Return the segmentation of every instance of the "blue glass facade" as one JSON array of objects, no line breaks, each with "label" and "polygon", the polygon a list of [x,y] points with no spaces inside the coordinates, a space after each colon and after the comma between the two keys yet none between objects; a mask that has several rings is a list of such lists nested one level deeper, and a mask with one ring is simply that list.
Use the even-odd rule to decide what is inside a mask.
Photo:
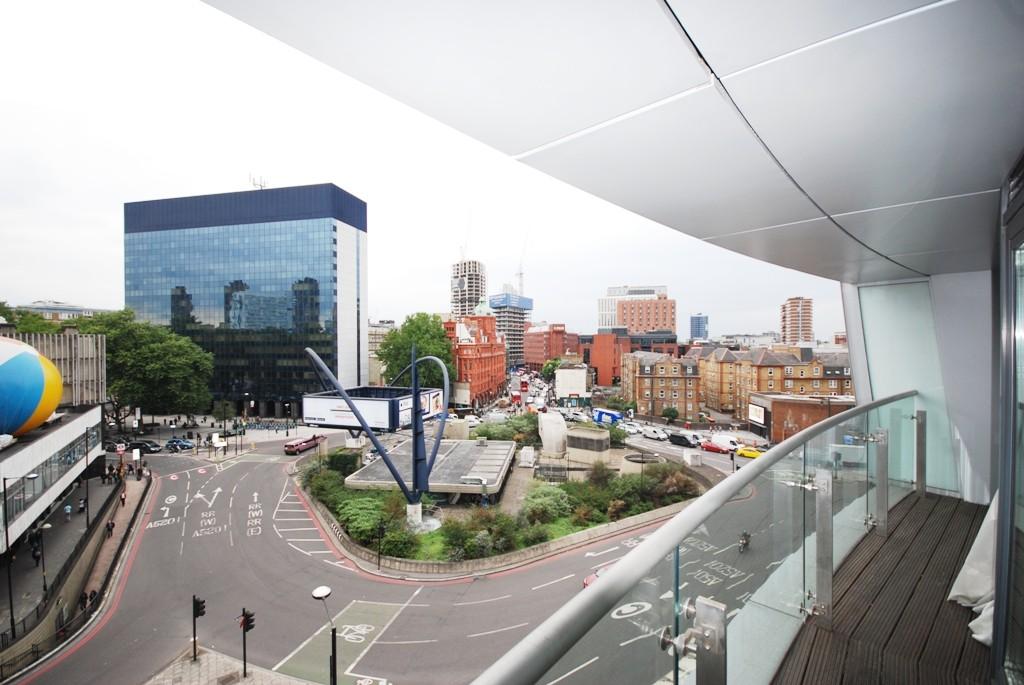
[{"label": "blue glass facade", "polygon": [[[125,303],[141,320],[169,326],[214,354],[215,370],[211,389],[215,399],[279,402],[295,402],[302,394],[321,390],[303,351],[311,346],[337,372],[339,320],[347,327],[359,327],[359,312],[339,312],[339,258],[342,269],[360,269],[360,240],[365,250],[365,205],[333,185],[267,190],[127,204],[125,208]],[[357,291],[341,301],[361,302],[366,295],[358,292],[362,278],[343,279]],[[363,225],[346,225],[338,214]],[[218,225],[204,223],[206,217],[222,222]],[[356,201],[362,210],[346,207]],[[342,338],[359,341],[359,334]]]},{"label": "blue glass facade", "polygon": [[706,339],[708,331],[708,315],[699,314],[690,316],[690,339]]}]

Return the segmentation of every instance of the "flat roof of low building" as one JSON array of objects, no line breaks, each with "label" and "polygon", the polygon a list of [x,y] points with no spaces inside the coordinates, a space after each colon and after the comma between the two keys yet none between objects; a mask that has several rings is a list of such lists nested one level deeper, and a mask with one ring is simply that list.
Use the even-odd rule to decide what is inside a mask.
[{"label": "flat roof of low building", "polygon": [[792,394],[776,392],[756,392],[750,394],[750,400],[757,398],[770,402],[774,401],[789,402],[798,402],[818,404],[845,404],[856,405],[856,398],[852,395],[835,395],[837,396],[818,394]]},{"label": "flat roof of low building", "polygon": [[[479,445],[477,440],[442,440],[434,466],[429,478],[429,491],[433,493],[477,493],[481,491],[480,479],[485,479],[489,493],[497,492],[501,488],[511,466],[517,443],[510,441],[489,441]],[[382,458],[378,459],[345,478],[345,486],[355,489],[390,489],[398,487]],[[408,487],[412,486],[412,440],[405,440],[389,450],[389,456]],[[433,442],[427,439],[428,452]]]}]

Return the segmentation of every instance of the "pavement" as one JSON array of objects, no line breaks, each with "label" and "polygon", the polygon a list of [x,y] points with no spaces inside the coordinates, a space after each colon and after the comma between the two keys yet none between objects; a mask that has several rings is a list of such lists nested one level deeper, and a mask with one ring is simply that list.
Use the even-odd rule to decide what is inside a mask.
[{"label": "pavement", "polygon": [[[200,649],[197,660],[193,662],[191,650],[188,650],[161,672],[146,682],[146,685],[205,685],[209,684],[226,685],[233,683],[242,682],[243,666],[242,661],[219,652],[207,649]],[[310,682],[251,665],[246,666],[247,673],[244,682],[254,685],[302,685]]]},{"label": "pavement", "polygon": [[[34,613],[43,603],[43,572],[45,567],[48,583],[52,581],[74,550],[87,528],[87,514],[78,514],[78,500],[86,494],[86,486],[84,482],[81,486],[71,490],[66,499],[54,503],[52,512],[46,520],[52,527],[43,533],[42,549],[44,557],[38,566],[33,559],[30,546],[24,537],[14,548],[14,558],[11,570],[15,614],[19,636],[24,628],[35,624]],[[88,484],[90,521],[114,487],[114,484],[102,484],[99,478],[92,478]],[[0,583],[0,630],[10,631],[10,604],[6,583]],[[63,512],[64,503],[72,504],[71,520],[67,521]]]}]

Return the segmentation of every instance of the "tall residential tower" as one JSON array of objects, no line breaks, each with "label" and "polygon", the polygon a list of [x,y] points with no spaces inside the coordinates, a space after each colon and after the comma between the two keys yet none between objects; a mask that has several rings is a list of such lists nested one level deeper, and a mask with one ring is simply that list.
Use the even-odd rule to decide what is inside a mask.
[{"label": "tall residential tower", "polygon": [[455,317],[468,316],[472,314],[482,298],[486,298],[486,271],[483,263],[475,260],[462,260],[452,265],[451,278],[451,314]]},{"label": "tall residential tower", "polygon": [[796,297],[788,298],[781,307],[780,324],[781,343],[788,344],[814,343],[813,325],[813,302],[812,298]]}]

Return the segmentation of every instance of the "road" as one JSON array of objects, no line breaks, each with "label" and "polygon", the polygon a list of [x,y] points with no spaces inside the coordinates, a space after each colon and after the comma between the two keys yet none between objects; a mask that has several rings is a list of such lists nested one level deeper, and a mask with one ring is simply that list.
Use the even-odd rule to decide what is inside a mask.
[{"label": "road", "polygon": [[[282,455],[283,441],[262,444],[257,452],[217,464],[179,455],[153,455],[148,459],[158,477],[125,563],[124,573],[104,615],[70,648],[19,683],[137,683],[146,681],[191,646],[191,595],[207,599],[207,615],[199,619],[199,644],[241,658],[241,632],[236,621],[243,607],[255,612],[256,629],[248,635],[248,660],[257,665],[326,684],[329,637],[323,607],[309,596],[312,588],[326,584],[334,589],[327,606],[338,626],[341,683],[467,683],[579,591],[585,576],[620,559],[655,527],[613,537],[510,571],[470,579],[410,581],[381,578],[362,572],[337,551],[311,514],[305,497],[286,474],[290,458]],[[727,603],[731,611],[739,609],[777,564],[797,546],[801,537],[787,522],[800,505],[805,490],[772,488],[767,478],[741,493],[679,547],[680,586],[675,583],[676,560],[668,558],[549,674],[561,683],[654,682],[672,666],[652,636],[671,623],[675,602],[698,593]],[[681,458],[682,448],[658,442],[657,451],[672,459]],[[751,548],[741,553],[736,540],[744,528],[752,534]]]}]

